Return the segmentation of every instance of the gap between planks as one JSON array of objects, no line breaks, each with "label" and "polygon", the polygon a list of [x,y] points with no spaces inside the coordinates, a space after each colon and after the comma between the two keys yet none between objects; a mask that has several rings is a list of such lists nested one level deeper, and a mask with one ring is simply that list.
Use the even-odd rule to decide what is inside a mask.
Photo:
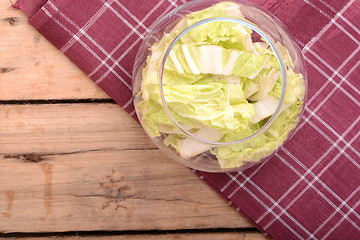
[{"label": "gap between planks", "polygon": [[130,232],[79,232],[59,233],[55,233],[21,234],[0,235],[0,237],[15,239],[38,240],[46,239],[67,240],[87,239],[100,240],[110,240],[117,239],[121,240],[123,239],[140,240],[144,239],[149,240],[167,240],[171,239],[184,240],[190,239],[199,240],[264,240],[268,239],[266,236],[255,229],[200,229],[196,230],[163,231],[152,231]]}]

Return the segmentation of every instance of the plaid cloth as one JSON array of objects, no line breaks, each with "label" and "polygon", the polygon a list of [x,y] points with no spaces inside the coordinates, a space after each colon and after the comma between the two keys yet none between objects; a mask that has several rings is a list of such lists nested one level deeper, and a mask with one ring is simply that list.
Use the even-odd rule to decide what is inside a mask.
[{"label": "plaid cloth", "polygon": [[[309,83],[308,87],[309,99],[305,107],[305,113],[295,135],[270,159],[257,166],[244,171],[219,174],[194,171],[240,212],[247,216],[262,231],[273,239],[360,239],[360,117],[360,13],[360,0],[314,0],[252,0],[276,15],[289,29],[298,44],[302,49],[307,65]],[[152,23],[174,8],[186,2],[185,0],[156,0],[152,1],[118,0],[27,0],[20,0],[12,6],[22,9],[30,18],[29,22],[42,34],[85,72],[97,84],[105,91],[130,114],[134,116],[131,89],[131,76],[135,55],[142,40],[148,31]]]}]

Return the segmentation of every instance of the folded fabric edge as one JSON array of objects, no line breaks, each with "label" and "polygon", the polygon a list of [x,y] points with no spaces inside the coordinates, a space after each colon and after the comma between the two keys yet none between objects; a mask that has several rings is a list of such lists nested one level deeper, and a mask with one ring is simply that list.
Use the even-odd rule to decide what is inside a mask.
[{"label": "folded fabric edge", "polygon": [[11,4],[11,5],[14,9],[21,10],[31,19],[35,14],[37,12],[41,9],[41,7],[45,5],[48,1],[49,0],[31,0],[33,1],[17,0],[14,4],[13,0],[9,0]]},{"label": "folded fabric edge", "polygon": [[31,17],[31,15],[27,9],[21,4],[23,1],[24,0],[19,0],[14,3],[12,0],[10,0],[10,3],[13,5],[11,5],[14,9],[18,10],[22,10],[28,17]]},{"label": "folded fabric edge", "polygon": [[237,212],[238,212],[244,216],[250,222],[260,231],[266,236],[270,238],[270,239],[274,239],[266,232],[249,216],[245,213],[237,206],[223,193],[210,181],[208,180],[206,175],[202,174],[203,173],[199,171],[195,171],[195,174],[207,184],[214,190],[218,193],[218,195],[222,197],[228,203],[233,207],[235,208]]},{"label": "folded fabric edge", "polygon": [[19,8],[19,4],[17,0],[15,3],[11,0],[9,0],[11,4],[12,7],[18,10]]}]

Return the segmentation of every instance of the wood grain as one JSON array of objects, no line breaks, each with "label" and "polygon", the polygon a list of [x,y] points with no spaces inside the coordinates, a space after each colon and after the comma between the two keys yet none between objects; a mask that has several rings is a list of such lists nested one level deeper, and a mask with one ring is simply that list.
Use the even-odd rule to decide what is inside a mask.
[{"label": "wood grain", "polygon": [[154,147],[138,124],[127,115],[121,108],[114,104],[58,104],[54,105],[0,105],[0,118],[2,122],[0,129],[0,232],[38,232],[108,230],[130,230],[214,228],[233,228],[252,227],[252,225],[187,168],[175,163]]},{"label": "wood grain", "polygon": [[[147,240],[168,240],[172,239],[181,240],[189,240],[187,239],[196,240],[263,240],[267,239],[263,234],[259,233],[193,233],[189,234],[167,234],[162,235],[158,234],[148,235],[132,235],[120,236],[122,235],[114,236],[90,236],[82,237],[78,236],[72,237],[54,237],[48,239],[59,240],[81,240],[85,239],[94,240],[140,240],[144,239]],[[45,238],[28,238],[25,240],[42,240]]]},{"label": "wood grain", "polygon": [[152,149],[156,148],[142,129],[141,126],[116,104],[46,104],[42,105],[0,105],[0,153],[7,154],[24,154],[33,152],[42,153],[70,153],[82,151],[110,150],[133,149]]},{"label": "wood grain", "polygon": [[36,31],[28,22],[28,17],[22,12],[11,8],[9,0],[0,0],[0,27],[1,31],[0,36],[0,100],[39,99],[52,99],[109,98],[107,95],[58,50]]}]

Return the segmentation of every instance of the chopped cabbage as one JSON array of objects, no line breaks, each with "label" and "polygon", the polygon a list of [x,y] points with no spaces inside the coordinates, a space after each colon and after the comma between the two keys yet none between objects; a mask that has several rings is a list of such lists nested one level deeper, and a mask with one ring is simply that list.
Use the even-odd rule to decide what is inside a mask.
[{"label": "chopped cabbage", "polygon": [[[235,141],[250,136],[256,132],[263,126],[276,110],[280,99],[282,86],[280,66],[268,43],[262,41],[252,42],[252,31],[236,23],[224,22],[212,22],[200,26],[185,34],[172,49],[166,62],[163,77],[163,92],[168,106],[172,114],[181,125],[196,136],[200,138],[215,142],[224,142]],[[298,115],[301,111],[305,92],[305,83],[302,75],[293,71],[293,63],[287,49],[278,42],[276,44],[287,68],[287,84],[283,107],[277,119],[265,133],[241,144],[226,145],[213,147],[186,137],[182,133],[174,124],[162,106],[159,90],[158,72],[167,47],[180,31],[193,24],[203,19],[211,17],[227,17],[244,18],[238,4],[231,2],[221,2],[209,8],[186,15],[176,26],[172,31],[164,35],[162,39],[151,47],[151,54],[147,59],[147,66],[143,69],[142,76],[141,94],[142,100],[136,106],[141,113],[141,121],[147,133],[152,137],[164,136],[164,143],[174,148],[184,158],[190,158],[208,151],[215,156],[222,168],[236,168],[249,161],[257,161],[273,153],[285,140],[298,121]]]}]

